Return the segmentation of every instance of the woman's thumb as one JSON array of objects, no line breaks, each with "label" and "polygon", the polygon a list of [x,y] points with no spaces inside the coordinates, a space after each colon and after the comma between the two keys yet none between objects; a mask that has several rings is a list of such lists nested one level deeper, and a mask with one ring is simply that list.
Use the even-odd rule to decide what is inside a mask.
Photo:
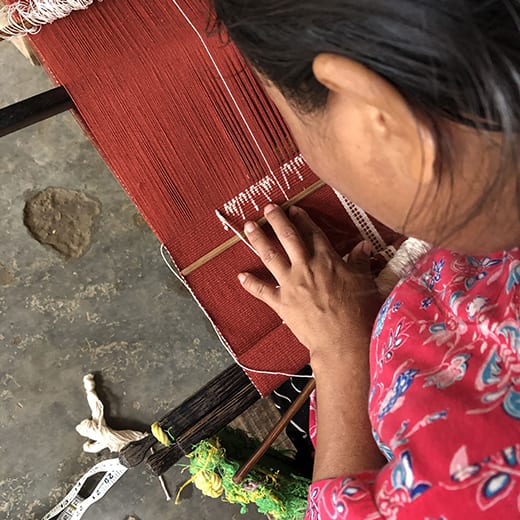
[{"label": "woman's thumb", "polygon": [[371,244],[367,241],[363,241],[356,245],[355,247],[349,255],[347,263],[350,266],[361,272],[365,272],[370,271],[370,257],[373,249]]}]

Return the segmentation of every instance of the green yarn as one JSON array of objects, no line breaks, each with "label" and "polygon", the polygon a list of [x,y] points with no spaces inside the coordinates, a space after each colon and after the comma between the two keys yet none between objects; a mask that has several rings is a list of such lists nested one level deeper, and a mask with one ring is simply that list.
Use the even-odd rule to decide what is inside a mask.
[{"label": "green yarn", "polygon": [[[190,463],[188,467],[192,476],[188,483],[193,482],[205,495],[213,497],[221,497],[223,501],[241,505],[241,513],[246,514],[248,505],[255,504],[259,512],[275,520],[298,520],[302,518],[307,506],[307,496],[310,480],[290,473],[285,474],[275,466],[280,466],[276,459],[287,467],[283,454],[274,450],[270,450],[269,467],[261,466],[255,467],[241,485],[235,484],[232,480],[241,463],[229,458],[229,454],[219,438],[214,438],[200,442],[194,447],[193,452],[189,455]],[[250,439],[240,432],[227,430],[220,435],[228,442],[230,452],[237,451],[237,446],[254,445]]]}]

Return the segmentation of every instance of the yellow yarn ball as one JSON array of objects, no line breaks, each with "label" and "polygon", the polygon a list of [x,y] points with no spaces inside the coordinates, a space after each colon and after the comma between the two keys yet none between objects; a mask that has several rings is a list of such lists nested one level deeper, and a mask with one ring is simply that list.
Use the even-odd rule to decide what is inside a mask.
[{"label": "yellow yarn ball", "polygon": [[203,494],[212,498],[217,498],[222,496],[224,489],[223,485],[222,480],[219,475],[213,472],[205,471],[200,471],[195,475],[194,480],[194,484]]}]

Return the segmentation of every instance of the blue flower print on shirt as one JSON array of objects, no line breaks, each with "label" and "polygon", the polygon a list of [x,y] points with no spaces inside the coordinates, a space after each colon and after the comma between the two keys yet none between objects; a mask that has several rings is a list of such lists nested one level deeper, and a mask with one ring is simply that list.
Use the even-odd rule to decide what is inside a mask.
[{"label": "blue flower print on shirt", "polygon": [[511,324],[507,324],[503,326],[498,329],[498,333],[506,339],[516,354],[520,356],[520,332],[519,327],[512,323]]},{"label": "blue flower print on shirt", "polygon": [[464,297],[465,293],[464,291],[456,291],[450,296],[449,300],[449,304],[451,309],[454,314],[457,314],[461,299]]},{"label": "blue flower print on shirt", "polygon": [[434,261],[431,269],[427,273],[423,275],[422,280],[422,285],[430,291],[434,289],[436,284],[440,282],[442,274],[445,264],[445,260],[441,259],[440,261]]},{"label": "blue flower print on shirt", "polygon": [[506,413],[510,416],[516,419],[520,419],[520,392],[518,392],[512,388],[508,392],[504,400],[503,404],[503,408]]},{"label": "blue flower print on shirt", "polygon": [[393,386],[393,388],[384,400],[382,404],[382,409],[378,415],[378,420],[380,420],[386,415],[391,412],[399,399],[401,397],[405,394],[412,384],[415,377],[420,371],[413,369],[408,369],[408,370],[399,375]]},{"label": "blue flower print on shirt", "polygon": [[506,289],[508,295],[513,289],[513,288],[520,284],[520,261],[515,261],[511,263],[507,284]]},{"label": "blue flower print on shirt", "polygon": [[438,390],[443,390],[462,380],[467,372],[468,366],[468,361],[472,356],[469,354],[460,354],[455,356],[447,363],[443,363],[439,370],[427,377],[423,387],[435,386]]},{"label": "blue flower print on shirt", "polygon": [[489,257],[485,257],[481,259],[478,259],[472,256],[467,256],[467,262],[471,267],[473,271],[471,275],[465,278],[464,283],[466,290],[470,290],[478,281],[482,280],[488,276],[488,269],[499,264],[503,263],[503,259],[490,259]]},{"label": "blue flower print on shirt", "polygon": [[385,457],[389,462],[393,460],[394,459],[394,455],[392,451],[381,439],[379,435],[375,429],[372,429],[372,434],[375,441],[379,449]]},{"label": "blue flower print on shirt", "polygon": [[520,386],[515,378],[510,381],[510,371],[516,372],[517,354],[511,349],[508,353],[505,349],[500,354],[495,347],[490,353],[480,372],[477,382],[478,385],[487,391],[482,397],[482,402],[489,404],[501,404],[503,410],[511,417],[520,421]]},{"label": "blue flower print on shirt", "polygon": [[391,449],[395,450],[400,446],[408,444],[412,436],[432,424],[438,421],[447,419],[448,415],[448,410],[441,410],[427,415],[420,420],[412,424],[407,420],[403,421],[400,428],[394,435],[390,443]]},{"label": "blue flower print on shirt", "polygon": [[486,256],[486,257],[478,259],[473,256],[466,257],[466,262],[469,267],[466,275],[464,279],[464,288],[468,291],[475,286],[476,283],[487,277],[491,268],[504,262],[504,258],[492,259]]},{"label": "blue flower print on shirt", "polygon": [[392,472],[392,484],[395,490],[406,490],[408,493],[411,500],[413,500],[427,491],[431,488],[431,484],[427,482],[415,482],[415,478],[413,468],[413,464],[411,455],[408,451],[404,451],[400,458],[400,462],[396,466]]},{"label": "blue flower print on shirt", "polygon": [[484,385],[493,385],[500,382],[500,376],[502,372],[501,361],[502,361],[495,349],[493,351],[485,364],[481,374],[481,379]]},{"label": "blue flower print on shirt", "polygon": [[445,322],[441,322],[433,324],[429,328],[429,330],[432,335],[436,334],[440,334],[446,332],[447,330],[447,326]]},{"label": "blue flower print on shirt", "polygon": [[[450,466],[458,469],[451,474],[451,479],[459,489],[467,488],[470,480],[476,492],[476,501],[482,512],[503,499],[507,499],[517,482],[518,466],[518,446],[507,447],[496,454],[487,457],[477,464],[467,464],[468,460],[465,445],[457,451]],[[466,465],[459,464],[464,462]]]},{"label": "blue flower print on shirt", "polygon": [[480,296],[476,296],[473,300],[466,305],[466,309],[468,316],[469,320],[474,320],[485,308],[488,304],[490,300],[487,298]]},{"label": "blue flower print on shirt", "polygon": [[395,330],[391,330],[389,334],[388,340],[384,348],[383,359],[378,362],[381,367],[383,362],[389,362],[393,358],[395,350],[399,349],[403,344],[408,337],[407,335],[403,333],[403,320],[401,320],[396,327]]},{"label": "blue flower print on shirt", "polygon": [[376,325],[374,333],[375,338],[379,337],[383,329],[386,318],[393,302],[393,296],[390,296],[385,302],[383,306],[380,311],[376,320]]},{"label": "blue flower print on shirt", "polygon": [[433,302],[433,298],[429,297],[422,300],[421,303],[420,309],[423,310],[427,309],[431,306]]},{"label": "blue flower print on shirt", "polygon": [[396,302],[395,302],[392,308],[392,312],[394,313],[399,311],[402,306],[402,302],[398,301]]}]

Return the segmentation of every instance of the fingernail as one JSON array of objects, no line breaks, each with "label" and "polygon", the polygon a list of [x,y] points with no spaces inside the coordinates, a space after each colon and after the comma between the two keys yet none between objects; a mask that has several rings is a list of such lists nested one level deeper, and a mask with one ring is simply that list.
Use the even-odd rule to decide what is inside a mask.
[{"label": "fingernail", "polygon": [[299,208],[296,206],[292,206],[289,211],[291,215],[297,215],[299,212]]},{"label": "fingernail", "polygon": [[274,204],[269,204],[269,205],[265,207],[264,212],[265,216],[266,215],[275,210],[279,207],[278,206]]},{"label": "fingernail", "polygon": [[245,225],[244,229],[246,233],[250,233],[254,232],[257,228],[257,224],[253,222],[247,222]]},{"label": "fingernail", "polygon": [[244,284],[247,278],[247,277],[244,273],[240,273],[238,276],[238,279],[241,284]]},{"label": "fingernail", "polygon": [[372,244],[368,241],[364,241],[362,247],[363,252],[367,255],[371,255],[371,254],[373,250]]}]

